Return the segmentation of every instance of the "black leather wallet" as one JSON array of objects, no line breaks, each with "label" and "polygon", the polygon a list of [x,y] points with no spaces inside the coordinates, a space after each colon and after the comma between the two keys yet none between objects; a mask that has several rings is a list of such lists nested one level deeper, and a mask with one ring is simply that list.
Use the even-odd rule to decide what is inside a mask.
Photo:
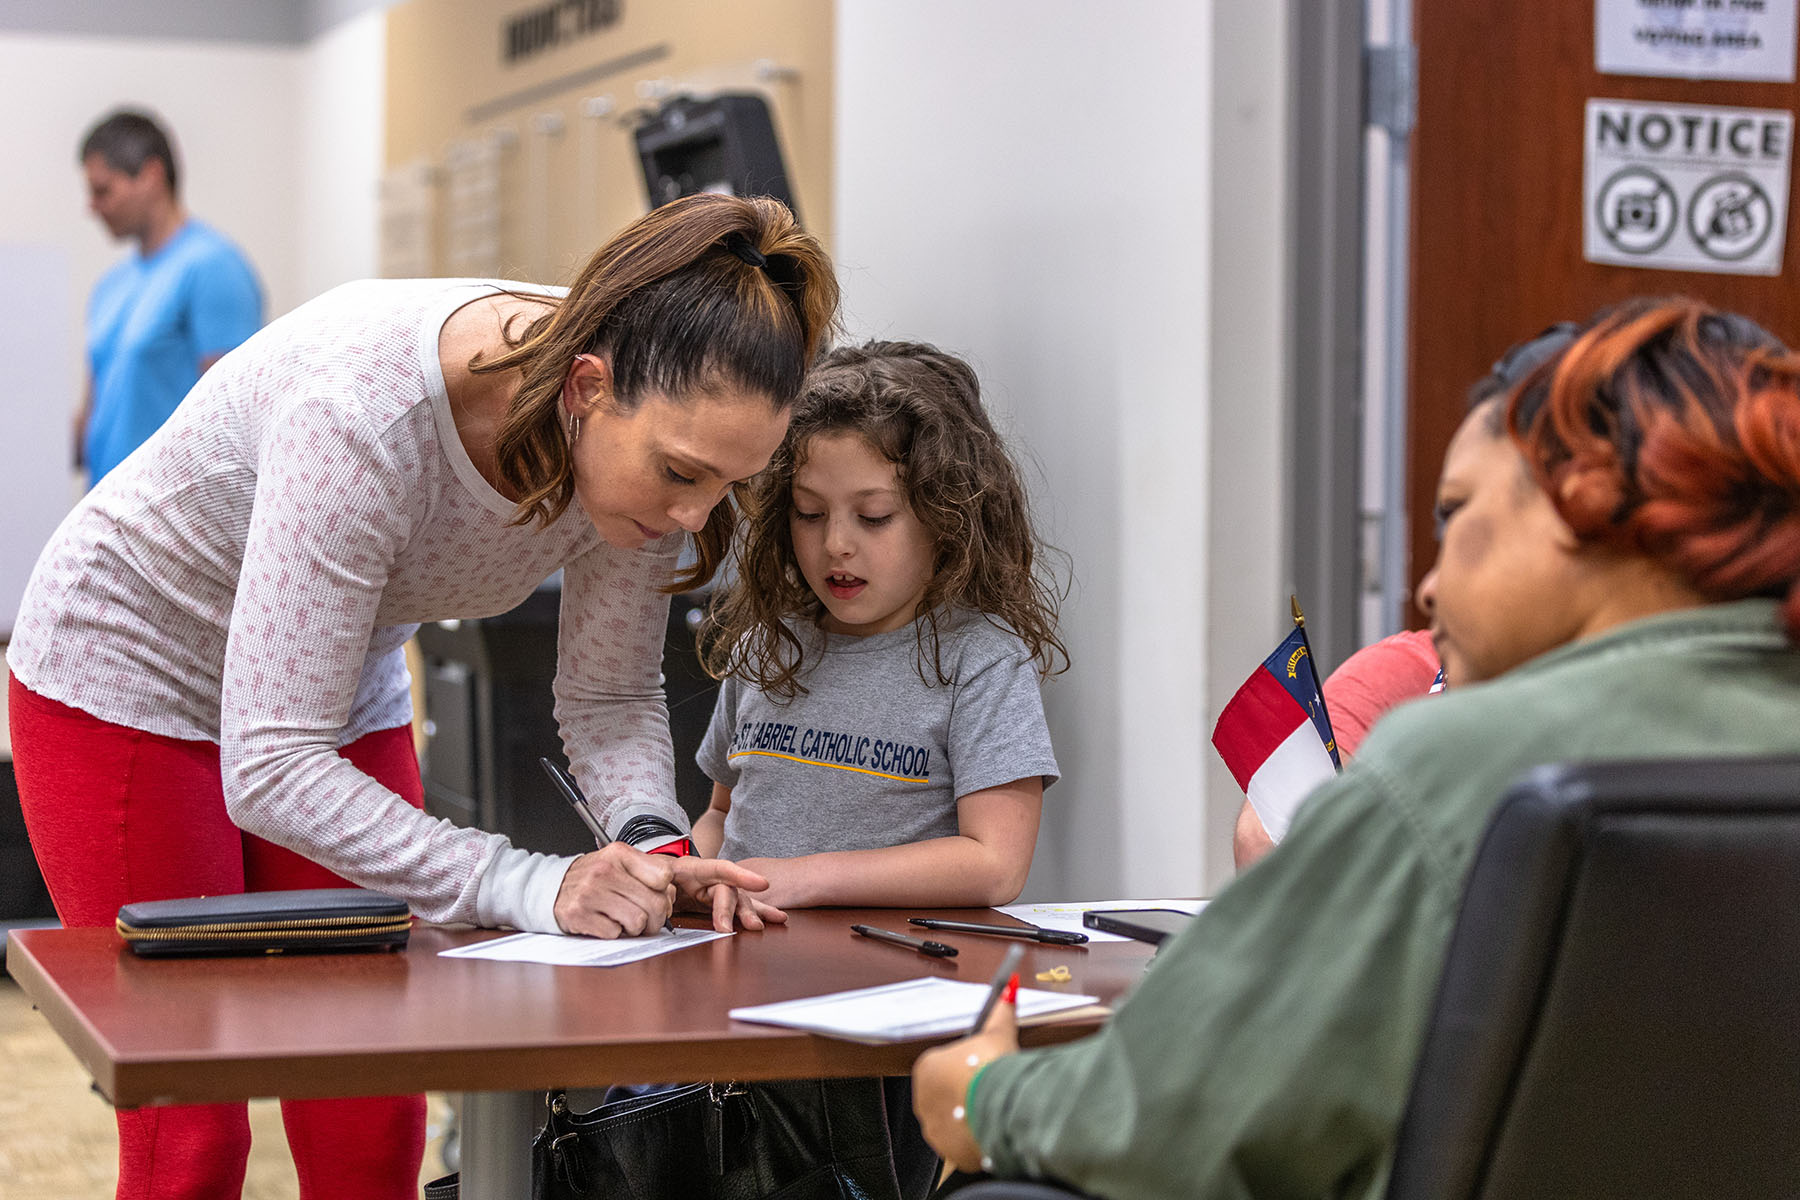
[{"label": "black leather wallet", "polygon": [[339,888],[233,894],[127,904],[120,908],[115,926],[135,954],[142,956],[203,956],[331,952],[404,948],[409,938],[411,918],[407,905],[399,899],[362,889]]}]

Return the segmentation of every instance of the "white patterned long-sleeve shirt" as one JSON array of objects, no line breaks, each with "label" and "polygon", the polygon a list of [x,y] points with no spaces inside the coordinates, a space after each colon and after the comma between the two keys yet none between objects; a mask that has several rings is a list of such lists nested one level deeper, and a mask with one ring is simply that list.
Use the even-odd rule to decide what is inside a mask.
[{"label": "white patterned long-sleeve shirt", "polygon": [[457,435],[437,354],[441,325],[456,308],[498,288],[534,291],[525,285],[423,280],[362,282],[337,288],[268,326],[208,372],[168,423],[78,505],[45,548],[29,582],[7,657],[12,671],[30,690],[118,725],[220,745],[226,810],[243,829],[294,850],[358,884],[405,898],[423,918],[555,931],[554,900],[570,859],[525,852],[497,836],[421,814],[334,752],[363,734],[408,723],[411,695],[401,647],[422,621],[490,616],[513,608],[552,572],[565,570],[554,696],[565,749],[589,797],[607,797],[601,817],[610,829],[644,811],[687,826],[674,798],[672,755],[660,671],[670,581],[682,539],[676,534],[630,552],[608,546],[576,505],[545,529],[510,524],[514,507],[479,475]]}]

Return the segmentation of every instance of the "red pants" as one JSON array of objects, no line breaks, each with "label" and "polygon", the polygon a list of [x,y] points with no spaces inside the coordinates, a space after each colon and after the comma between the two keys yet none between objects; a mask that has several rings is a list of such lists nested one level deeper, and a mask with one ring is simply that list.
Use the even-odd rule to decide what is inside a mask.
[{"label": "red pants", "polygon": [[[111,926],[124,903],[211,894],[345,886],[345,881],[314,862],[238,829],[224,811],[218,746],[210,742],[174,739],[116,725],[35,694],[13,678],[8,695],[16,777],[28,834],[59,916],[66,926]],[[416,1096],[282,1102],[282,1116],[304,1200],[415,1200],[426,1126],[424,1097]],[[250,1143],[246,1106],[237,1104],[149,1107],[117,1113],[120,1148],[118,1198],[133,1200],[240,1198]],[[407,728],[367,734],[339,752],[353,764],[418,807],[423,807],[422,781]]]}]

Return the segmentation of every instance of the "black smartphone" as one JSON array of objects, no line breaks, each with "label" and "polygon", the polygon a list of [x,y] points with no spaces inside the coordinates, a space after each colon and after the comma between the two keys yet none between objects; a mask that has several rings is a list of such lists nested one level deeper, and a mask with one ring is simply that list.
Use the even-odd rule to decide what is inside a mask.
[{"label": "black smartphone", "polygon": [[1135,939],[1158,945],[1166,938],[1179,933],[1193,920],[1194,914],[1174,909],[1153,908],[1120,910],[1091,910],[1083,913],[1083,923],[1086,927]]}]

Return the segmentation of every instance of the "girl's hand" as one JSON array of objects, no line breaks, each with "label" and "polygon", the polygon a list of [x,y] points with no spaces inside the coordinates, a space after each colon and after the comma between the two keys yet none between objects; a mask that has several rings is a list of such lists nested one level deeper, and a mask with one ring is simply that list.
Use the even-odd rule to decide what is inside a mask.
[{"label": "girl's hand", "polygon": [[916,1061],[913,1071],[913,1106],[927,1142],[950,1164],[967,1174],[982,1171],[982,1152],[969,1127],[965,1110],[970,1084],[982,1064],[1019,1051],[1015,1002],[1001,1001],[979,1033],[923,1053]]},{"label": "girl's hand", "polygon": [[763,897],[770,885],[766,878],[743,865],[719,859],[688,856],[673,859],[673,883],[684,908],[711,912],[714,928],[721,932],[732,932],[734,920],[745,929],[760,930],[768,923],[785,923],[786,913]]}]

